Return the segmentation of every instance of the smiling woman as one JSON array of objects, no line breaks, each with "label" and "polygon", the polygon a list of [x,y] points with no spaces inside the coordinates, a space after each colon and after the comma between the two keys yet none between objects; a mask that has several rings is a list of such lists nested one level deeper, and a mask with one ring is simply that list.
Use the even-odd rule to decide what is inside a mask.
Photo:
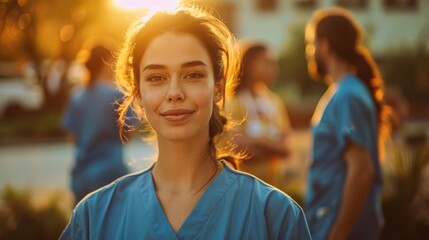
[{"label": "smiling woman", "polygon": [[181,0],[139,0],[112,0],[114,4],[118,7],[126,10],[145,9],[153,11],[166,10],[173,10],[179,5],[180,1]]},{"label": "smiling woman", "polygon": [[155,164],[135,175],[128,175],[93,193],[78,204],[69,223],[60,239],[208,239],[311,239],[302,209],[286,195],[256,178],[231,168],[228,162],[233,163],[238,160],[234,153],[221,148],[218,143],[227,127],[228,119],[222,112],[226,93],[237,79],[239,68],[234,38],[223,22],[203,10],[193,7],[169,12],[160,10],[146,21],[140,20],[130,27],[116,63],[116,84],[126,96],[122,103],[119,126],[125,127],[125,110],[131,107],[141,119],[145,120],[154,133],[158,154]]}]

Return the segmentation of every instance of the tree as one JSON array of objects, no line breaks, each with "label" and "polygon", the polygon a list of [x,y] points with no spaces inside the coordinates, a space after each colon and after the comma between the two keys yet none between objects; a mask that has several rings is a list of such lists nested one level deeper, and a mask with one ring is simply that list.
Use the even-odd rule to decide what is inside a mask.
[{"label": "tree", "polygon": [[308,74],[307,67],[307,63],[305,55],[305,47],[306,47],[304,35],[304,31],[305,27],[304,24],[298,24],[291,27],[289,31],[290,39],[289,43],[285,49],[281,54],[279,61],[280,67],[280,71],[279,75],[280,79],[284,79],[288,80],[285,82],[278,81],[278,85],[283,85],[289,83],[295,84],[300,90],[302,95],[313,95],[311,94],[321,95],[325,89],[325,85],[315,82]]},{"label": "tree", "polygon": [[30,61],[33,65],[36,71],[38,80],[40,84],[44,89],[46,108],[54,107],[55,108],[60,107],[67,101],[68,86],[65,80],[65,70],[61,83],[62,83],[61,90],[56,96],[52,96],[49,92],[46,86],[46,76],[49,69],[49,65],[44,64],[43,60],[48,59],[63,59],[66,64],[66,68],[75,57],[85,40],[96,35],[103,35],[118,36],[118,27],[123,27],[124,21],[117,21],[116,17],[111,15],[113,12],[109,5],[107,0],[94,0],[90,1],[78,0],[71,1],[63,0],[40,0],[36,1],[24,0],[4,0],[0,2],[0,44],[2,51],[0,51],[0,60],[5,61]]}]

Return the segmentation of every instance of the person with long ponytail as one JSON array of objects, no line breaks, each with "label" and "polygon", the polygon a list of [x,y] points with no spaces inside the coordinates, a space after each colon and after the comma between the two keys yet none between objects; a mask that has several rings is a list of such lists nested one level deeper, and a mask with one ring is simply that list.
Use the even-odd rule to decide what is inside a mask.
[{"label": "person with long ponytail", "polygon": [[307,193],[305,201],[305,209],[313,239],[378,239],[383,222],[381,207],[382,176],[379,162],[381,153],[382,143],[388,135],[389,127],[389,109],[383,101],[383,81],[370,54],[363,44],[363,31],[351,13],[341,8],[329,8],[316,11],[308,23],[306,29],[306,51],[309,73],[315,80],[323,80],[329,85],[328,89],[319,101],[312,119],[313,144],[312,163],[309,175]]}]

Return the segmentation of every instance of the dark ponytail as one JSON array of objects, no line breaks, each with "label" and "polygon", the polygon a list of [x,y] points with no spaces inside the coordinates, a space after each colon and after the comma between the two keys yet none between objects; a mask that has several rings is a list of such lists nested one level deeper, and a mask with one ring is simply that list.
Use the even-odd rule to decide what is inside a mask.
[{"label": "dark ponytail", "polygon": [[[238,163],[241,157],[239,154],[231,154],[233,151],[233,147],[230,142],[225,142],[229,140],[223,138],[224,134],[228,125],[228,118],[221,114],[219,106],[214,103],[212,116],[209,123],[209,135],[210,139],[209,144],[209,148],[212,159],[221,159],[226,161],[232,165],[236,169],[238,169]],[[228,149],[217,149],[220,147],[218,143],[221,139],[224,143],[228,143],[223,147]],[[222,155],[218,157],[218,153],[221,153]]]},{"label": "dark ponytail", "polygon": [[363,47],[359,47],[356,51],[356,56],[354,64],[358,78],[363,82],[371,94],[371,95],[376,107],[378,118],[379,140],[383,141],[390,133],[391,128],[392,112],[391,108],[385,103],[384,98],[384,83],[378,70],[377,66],[375,62],[368,51]]}]

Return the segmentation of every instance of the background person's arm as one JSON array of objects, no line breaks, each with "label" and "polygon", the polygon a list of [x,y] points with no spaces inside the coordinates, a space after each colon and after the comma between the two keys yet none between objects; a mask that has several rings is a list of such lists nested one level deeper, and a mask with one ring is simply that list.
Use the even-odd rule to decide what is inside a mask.
[{"label": "background person's arm", "polygon": [[274,141],[268,138],[254,138],[249,136],[243,131],[236,131],[233,138],[235,143],[236,143],[239,150],[243,150],[251,156],[257,159],[267,159],[272,156],[276,156],[285,157],[289,155],[289,151],[286,145],[285,139],[280,140],[278,141]]},{"label": "background person's arm", "polygon": [[347,239],[351,232],[363,209],[375,177],[375,171],[369,151],[363,147],[350,141],[346,149],[344,154],[347,167],[347,173],[341,202],[339,212],[332,228],[328,240],[334,240]]}]

